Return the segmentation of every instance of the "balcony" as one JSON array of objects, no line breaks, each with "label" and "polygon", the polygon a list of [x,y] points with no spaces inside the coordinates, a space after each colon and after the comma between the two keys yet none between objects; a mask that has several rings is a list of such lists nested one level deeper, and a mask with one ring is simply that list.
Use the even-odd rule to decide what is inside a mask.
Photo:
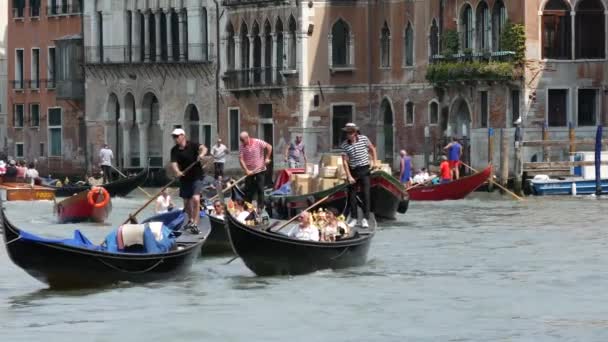
[{"label": "balcony", "polygon": [[486,53],[472,53],[448,55],[435,55],[430,58],[430,63],[427,69],[426,78],[432,84],[440,87],[452,85],[460,86],[464,83],[479,82],[486,82],[490,83],[515,81],[523,76],[523,69],[521,65],[514,60],[515,56],[515,52],[505,51],[500,52]]},{"label": "balcony", "polygon": [[47,6],[46,9],[46,13],[48,17],[72,15],[82,14],[83,10],[82,2],[73,1],[73,4],[67,4],[67,2],[61,5]]},{"label": "balcony", "polygon": [[284,69],[268,67],[261,68],[256,68],[237,70],[230,70],[226,71],[223,77],[226,89],[233,91],[247,90],[280,88],[285,85],[282,75],[279,73]]},{"label": "balcony", "polygon": [[49,79],[45,79],[41,80],[41,87],[45,88],[48,90],[54,90],[56,87],[56,80],[53,78]]},{"label": "balcony", "polygon": [[151,63],[207,63],[213,61],[213,44],[188,44],[184,46],[184,53],[183,60],[180,60],[180,51],[183,45],[170,45],[162,47],[160,56],[156,55],[156,49],[146,60],[145,55],[145,50],[140,46],[105,46],[101,48],[97,46],[89,46],[85,48],[85,63],[89,65],[108,64],[128,64]]},{"label": "balcony", "polygon": [[515,53],[511,51],[497,51],[499,52],[477,53],[473,53],[467,54],[461,53],[450,55],[435,55],[431,56],[430,61],[431,64],[445,62],[510,62],[514,60]]},{"label": "balcony", "polygon": [[28,83],[24,80],[10,80],[9,82],[11,85],[13,90],[18,91],[23,91],[26,87],[26,83]]},{"label": "balcony", "polygon": [[29,87],[27,87],[31,90],[39,90],[41,85],[41,81],[42,80],[38,79],[27,80]]}]

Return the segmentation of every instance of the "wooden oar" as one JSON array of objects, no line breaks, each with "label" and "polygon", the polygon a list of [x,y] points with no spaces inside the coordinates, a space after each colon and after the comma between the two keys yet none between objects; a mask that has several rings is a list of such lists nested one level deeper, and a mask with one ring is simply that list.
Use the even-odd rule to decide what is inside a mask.
[{"label": "wooden oar", "polygon": [[[501,189],[516,199],[522,201],[524,201],[525,200],[521,197],[517,195],[498,183],[494,182],[493,184]],[[461,164],[471,170],[476,173],[480,172],[465,163],[461,161],[460,162]]]},{"label": "wooden oar", "polygon": [[[122,224],[126,224],[136,219],[134,218],[142,211],[151,203],[156,200],[156,199],[163,191],[169,187],[179,179],[180,178],[176,177],[175,178],[162,188],[160,189],[156,195],[150,197],[148,201],[134,213],[133,214],[129,214],[129,218]],[[197,160],[182,171],[180,171],[184,174],[186,173],[199,162],[198,158]]]},{"label": "wooden oar", "polygon": [[[128,176],[127,176],[121,172],[121,171],[114,167],[115,166],[110,165],[113,170],[114,170],[120,175],[125,178],[128,178]],[[139,185],[137,188],[143,192],[143,193],[149,197],[152,197],[152,195],[150,194],[141,187]]]}]

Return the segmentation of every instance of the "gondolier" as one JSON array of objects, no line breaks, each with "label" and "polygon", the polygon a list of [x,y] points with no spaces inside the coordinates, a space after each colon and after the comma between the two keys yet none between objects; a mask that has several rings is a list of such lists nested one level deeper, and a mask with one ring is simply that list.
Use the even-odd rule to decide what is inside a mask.
[{"label": "gondolier", "polygon": [[180,179],[180,191],[179,195],[184,201],[184,209],[189,218],[189,220],[186,226],[194,235],[199,233],[198,226],[199,218],[200,195],[204,186],[203,178],[205,174],[200,163],[197,163],[184,174],[181,170],[185,169],[192,164],[203,159],[207,152],[207,148],[203,145],[196,142],[187,141],[184,129],[178,128],[172,131],[172,136],[175,141],[175,145],[171,150],[171,165],[174,172]]},{"label": "gondolier", "polygon": [[443,148],[447,151],[448,156],[447,156],[450,168],[453,174],[452,179],[456,180],[459,179],[460,160],[462,156],[463,149],[462,145],[458,142],[457,137],[453,136],[451,142]]},{"label": "gondolier", "polygon": [[[343,151],[343,165],[349,184],[350,219],[348,225],[354,228],[355,224],[365,228],[369,228],[370,204],[370,174],[371,166],[375,165],[377,158],[376,149],[367,137],[358,133],[360,129],[353,123],[347,123],[343,129],[346,133],[347,139],[339,146]],[[358,205],[357,196],[357,187],[359,187],[363,196],[362,201],[363,219],[359,220],[357,210]]]},{"label": "gondolier", "polygon": [[272,146],[263,140],[251,138],[247,132],[240,133],[240,164],[247,177],[245,181],[245,199],[250,202],[257,198],[257,203],[260,213],[264,208],[264,193],[266,165],[270,164],[272,153]]}]

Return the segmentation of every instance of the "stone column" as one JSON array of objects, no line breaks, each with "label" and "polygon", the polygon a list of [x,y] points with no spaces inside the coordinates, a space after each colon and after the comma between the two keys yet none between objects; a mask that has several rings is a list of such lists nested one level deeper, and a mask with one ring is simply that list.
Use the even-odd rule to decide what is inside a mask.
[{"label": "stone column", "polygon": [[132,11],[131,27],[132,33],[131,32],[132,42],[132,62],[141,62],[140,51],[140,47],[142,43],[140,40],[140,29],[141,25],[139,11]]},{"label": "stone column", "polygon": [[155,38],[156,56],[156,60],[157,62],[162,60],[161,56],[162,52],[161,47],[161,18],[162,8],[161,10],[160,8],[155,11],[154,16],[155,14]]},{"label": "stone column", "polygon": [[167,40],[166,38],[167,44],[167,57],[169,61],[173,61],[174,56],[173,53],[172,29],[172,13],[171,9],[166,9],[165,13],[166,17],[166,28]]},{"label": "stone column", "polygon": [[123,118],[119,120],[122,130],[122,149],[123,167],[131,167],[130,158],[130,131],[131,125],[124,117],[124,109],[120,109],[123,113]]},{"label": "stone column", "polygon": [[186,57],[185,53],[186,45],[186,40],[184,26],[184,12],[180,10],[181,11],[177,13],[178,17],[179,39],[179,60],[181,61],[185,61]]},{"label": "stone column", "polygon": [[255,66],[254,59],[255,35],[251,34],[250,36],[249,34],[249,73],[248,71],[249,79],[249,85],[252,85],[254,82],[254,76],[255,72],[254,70]]},{"label": "stone column", "polygon": [[144,48],[144,62],[149,62],[150,60],[150,29],[149,20],[150,12],[148,9],[144,14],[144,43],[143,41],[142,45]]},{"label": "stone column", "polygon": [[[140,163],[140,167],[144,167],[148,166],[148,137],[149,123],[143,122],[138,122],[139,134],[139,144],[140,152],[139,150]],[[141,112],[141,109],[137,110]]]},{"label": "stone column", "polygon": [[261,60],[260,67],[261,65],[260,76],[261,84],[266,85],[266,75],[267,71],[266,67],[266,36],[262,34],[260,37],[261,43],[261,57],[260,55]]},{"label": "stone column", "polygon": [[187,45],[188,53],[188,59],[194,61],[202,61],[203,59],[202,31],[201,18],[202,13],[201,7],[192,7],[188,8],[187,17],[187,27],[188,47]]},{"label": "stone column", "polygon": [[277,63],[276,61],[278,49],[277,46],[277,37],[276,33],[272,33],[271,38],[272,36],[272,54],[271,59],[272,75],[272,80],[273,84],[276,83],[277,77]]},{"label": "stone column", "polygon": [[[575,16],[576,12],[572,11],[571,13],[570,11],[571,19],[571,55],[570,59],[576,59],[576,46],[575,42],[576,32],[576,27]],[[568,121],[570,121],[570,118],[568,118]]]},{"label": "stone column", "polygon": [[240,36],[236,35],[234,38],[235,56],[234,61],[235,59],[235,64],[234,66],[235,70],[239,70],[242,68],[241,57],[241,40]]},{"label": "stone column", "polygon": [[98,26],[99,25],[98,20],[98,13],[94,11],[92,16],[91,14],[91,35],[90,37],[91,47],[93,47],[92,51],[90,51],[89,58],[91,62],[100,62],[100,56],[99,52],[100,50],[98,38],[99,37]]}]

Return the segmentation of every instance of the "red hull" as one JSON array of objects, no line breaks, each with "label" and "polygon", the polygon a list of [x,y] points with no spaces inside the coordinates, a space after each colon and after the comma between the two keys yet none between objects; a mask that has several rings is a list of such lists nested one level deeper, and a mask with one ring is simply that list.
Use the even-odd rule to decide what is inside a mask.
[{"label": "red hull", "polygon": [[418,187],[408,190],[410,200],[417,201],[430,201],[453,200],[462,199],[475,190],[488,180],[491,175],[492,167],[490,164],[486,169],[470,176],[464,177],[450,183]]},{"label": "red hull", "polygon": [[[104,222],[107,218],[111,210],[111,200],[104,208],[95,208],[88,202],[87,197],[88,191],[84,191],[65,199],[57,204],[55,210],[59,220],[61,223],[72,222],[92,221],[95,222]],[[95,193],[93,198],[97,201],[97,196],[101,196]]]}]

